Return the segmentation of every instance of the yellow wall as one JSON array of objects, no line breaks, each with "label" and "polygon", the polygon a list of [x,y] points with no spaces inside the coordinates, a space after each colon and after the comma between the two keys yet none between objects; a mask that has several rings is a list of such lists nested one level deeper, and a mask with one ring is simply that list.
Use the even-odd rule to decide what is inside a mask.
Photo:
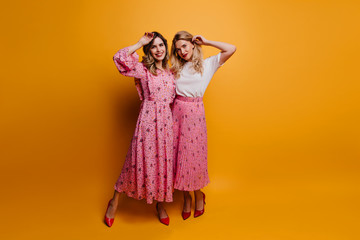
[{"label": "yellow wall", "polygon": [[[358,239],[359,219],[360,102],[359,95],[359,15],[360,5],[358,1],[287,1],[283,0],[255,1],[232,0],[212,1],[147,1],[143,0],[129,1],[19,1],[3,3],[1,9],[0,155],[1,219],[1,239],[110,239],[132,236],[135,240],[145,235],[149,239],[183,239],[184,236],[226,239]],[[135,43],[145,31],[155,31],[163,34],[170,42],[177,31],[186,30],[194,34],[201,34],[208,39],[228,42],[237,46],[237,52],[215,75],[205,95],[205,102],[209,139],[209,167],[211,183],[205,190],[207,197],[206,214],[200,218],[183,221],[180,216],[182,201],[179,193],[175,194],[176,202],[167,206],[172,224],[167,228],[160,225],[156,219],[153,206],[148,206],[143,202],[123,198],[113,227],[109,230],[101,221],[124,159],[135,126],[139,105],[132,78],[121,77],[112,61],[112,56],[118,49]],[[205,57],[218,53],[216,49],[204,47]]]}]

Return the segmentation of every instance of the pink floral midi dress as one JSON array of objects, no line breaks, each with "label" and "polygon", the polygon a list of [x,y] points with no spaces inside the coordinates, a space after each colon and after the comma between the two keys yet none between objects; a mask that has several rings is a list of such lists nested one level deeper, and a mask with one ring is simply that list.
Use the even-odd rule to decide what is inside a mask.
[{"label": "pink floral midi dress", "polygon": [[173,74],[167,70],[157,70],[158,76],[153,75],[143,64],[139,62],[139,57],[136,52],[130,55],[127,54],[129,48],[125,48],[118,51],[114,56],[114,61],[117,68],[122,75],[136,78],[138,81],[137,89],[142,101],[140,111],[135,130],[121,173],[114,187],[116,191],[125,193],[130,197],[137,199],[146,199],[147,204],[151,204],[154,200],[162,202],[171,202],[173,199],[173,156],[173,121],[170,106],[174,99],[175,95],[175,86]]}]

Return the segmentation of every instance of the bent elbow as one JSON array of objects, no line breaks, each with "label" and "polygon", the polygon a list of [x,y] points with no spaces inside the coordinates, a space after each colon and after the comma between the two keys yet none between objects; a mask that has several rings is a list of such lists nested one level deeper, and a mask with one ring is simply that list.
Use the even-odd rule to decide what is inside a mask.
[{"label": "bent elbow", "polygon": [[235,45],[232,45],[232,54],[234,54],[236,52],[237,48]]},{"label": "bent elbow", "polygon": [[113,60],[115,63],[118,58],[117,54],[116,53],[113,57]]}]

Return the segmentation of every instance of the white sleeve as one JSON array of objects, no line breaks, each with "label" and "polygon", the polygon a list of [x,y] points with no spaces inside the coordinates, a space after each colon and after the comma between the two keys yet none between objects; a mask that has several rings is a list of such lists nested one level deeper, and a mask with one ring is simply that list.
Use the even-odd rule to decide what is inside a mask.
[{"label": "white sleeve", "polygon": [[220,60],[221,53],[218,54],[210,57],[209,57],[204,60],[204,68],[205,66],[204,72],[203,91],[204,93],[206,89],[216,71],[218,70],[221,65],[219,64]]},{"label": "white sleeve", "polygon": [[208,61],[209,72],[211,76],[217,71],[220,66],[223,66],[219,64],[220,60],[221,53],[217,53],[219,54],[210,57],[205,60]]}]

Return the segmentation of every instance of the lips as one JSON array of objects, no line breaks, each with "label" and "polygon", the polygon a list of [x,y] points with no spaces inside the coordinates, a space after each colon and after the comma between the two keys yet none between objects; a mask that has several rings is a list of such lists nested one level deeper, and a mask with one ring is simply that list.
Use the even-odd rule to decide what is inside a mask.
[{"label": "lips", "polygon": [[158,53],[160,54],[155,54],[156,57],[160,57],[163,56],[163,53]]},{"label": "lips", "polygon": [[189,54],[183,54],[182,57],[185,58],[187,58],[185,57]]}]

